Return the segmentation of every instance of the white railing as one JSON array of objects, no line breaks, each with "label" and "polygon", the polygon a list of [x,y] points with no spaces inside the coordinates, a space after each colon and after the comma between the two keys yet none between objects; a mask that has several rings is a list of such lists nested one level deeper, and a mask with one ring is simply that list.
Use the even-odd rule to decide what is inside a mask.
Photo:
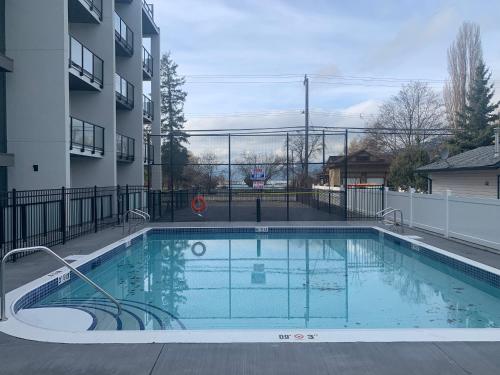
[{"label": "white railing", "polygon": [[454,238],[500,250],[500,200],[496,199],[454,196],[450,191],[443,194],[419,194],[412,189],[408,192],[399,192],[385,191],[385,206],[400,209],[403,213],[409,227],[419,228],[440,234],[448,238]]}]

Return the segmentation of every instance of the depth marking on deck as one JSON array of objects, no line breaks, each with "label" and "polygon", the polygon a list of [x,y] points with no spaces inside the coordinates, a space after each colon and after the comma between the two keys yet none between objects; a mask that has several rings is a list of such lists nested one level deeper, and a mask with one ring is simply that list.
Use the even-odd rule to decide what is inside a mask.
[{"label": "depth marking on deck", "polygon": [[288,340],[297,341],[303,341],[314,340],[318,338],[318,334],[317,333],[309,334],[295,333],[297,334],[290,333],[292,334],[285,333],[287,334],[278,334],[278,339],[284,341],[290,341]]}]

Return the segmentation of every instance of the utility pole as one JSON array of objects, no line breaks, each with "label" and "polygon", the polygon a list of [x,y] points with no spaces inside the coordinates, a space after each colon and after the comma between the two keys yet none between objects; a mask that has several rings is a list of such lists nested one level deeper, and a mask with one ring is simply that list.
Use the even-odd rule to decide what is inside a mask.
[{"label": "utility pole", "polygon": [[309,160],[309,103],[309,79],[306,73],[304,80],[305,92],[305,141],[304,139],[305,145],[304,149],[305,151],[304,159],[305,165],[304,171],[305,175],[304,183],[308,180]]}]

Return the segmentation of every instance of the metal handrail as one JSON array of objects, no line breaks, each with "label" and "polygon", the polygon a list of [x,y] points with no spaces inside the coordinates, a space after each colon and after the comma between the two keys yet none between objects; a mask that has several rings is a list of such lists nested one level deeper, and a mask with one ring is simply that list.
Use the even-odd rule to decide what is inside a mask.
[{"label": "metal handrail", "polygon": [[141,214],[145,216],[146,216],[148,222],[149,221],[151,220],[151,216],[146,212],[138,209],[133,209],[134,212]]},{"label": "metal handrail", "polygon": [[129,224],[129,228],[128,232],[130,233],[130,231],[131,227],[130,222],[128,219],[130,214],[134,214],[140,217],[144,220],[145,223],[149,221],[150,221],[150,215],[147,213],[138,209],[131,209],[127,211],[124,217],[122,234],[123,233],[125,232],[125,223],[128,222]]},{"label": "metal handrail", "polygon": [[397,220],[397,213],[401,214],[400,215],[400,224],[402,228],[404,226],[403,211],[400,209],[395,209],[391,207],[389,207],[376,213],[376,216],[382,219],[391,214],[395,215],[394,216],[393,220],[393,224],[396,225],[398,224],[396,218]]},{"label": "metal handrail", "polygon": [[39,250],[44,252],[52,256],[62,263],[72,271],[85,282],[90,285],[103,294],[109,299],[116,305],[118,311],[118,315],[120,315],[122,311],[122,308],[119,302],[110,294],[83,274],[54,252],[48,248],[43,246],[37,246],[35,247],[19,248],[10,251],[4,255],[1,261],[0,268],[0,280],[1,284],[0,289],[1,297],[1,302],[0,321],[6,321],[7,319],[5,312],[5,279],[4,281],[5,273],[5,264],[8,257],[14,254],[22,252],[31,251],[35,251]]},{"label": "metal handrail", "polygon": [[385,212],[390,210],[394,210],[394,208],[390,207],[388,207],[382,210],[377,212],[376,215],[377,217],[384,214]]}]

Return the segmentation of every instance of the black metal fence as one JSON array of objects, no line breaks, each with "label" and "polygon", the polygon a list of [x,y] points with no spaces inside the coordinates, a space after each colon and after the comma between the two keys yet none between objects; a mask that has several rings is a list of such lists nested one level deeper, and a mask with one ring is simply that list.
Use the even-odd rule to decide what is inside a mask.
[{"label": "black metal fence", "polygon": [[114,225],[119,225],[125,212],[130,209],[148,210],[147,189],[141,186],[117,186],[113,187],[70,188],[24,191],[14,190],[0,194],[0,247],[2,256],[11,249],[23,247],[40,246],[54,246],[87,233],[96,232],[104,228]]},{"label": "black metal fence", "polygon": [[[215,134],[190,132],[148,136],[147,145],[161,145],[161,156],[148,166],[148,175],[152,175],[155,168],[162,168],[165,191],[155,191],[150,205],[154,220],[176,221],[310,221],[368,219],[375,217],[375,213],[383,208],[383,181],[367,182],[349,173],[347,132],[313,131],[306,136],[302,131],[289,132],[278,132]],[[206,209],[196,213],[190,205],[198,195],[206,201]],[[252,175],[258,168],[264,175],[258,186]],[[331,158],[337,160],[344,158],[344,162],[331,169],[327,161]]]}]

